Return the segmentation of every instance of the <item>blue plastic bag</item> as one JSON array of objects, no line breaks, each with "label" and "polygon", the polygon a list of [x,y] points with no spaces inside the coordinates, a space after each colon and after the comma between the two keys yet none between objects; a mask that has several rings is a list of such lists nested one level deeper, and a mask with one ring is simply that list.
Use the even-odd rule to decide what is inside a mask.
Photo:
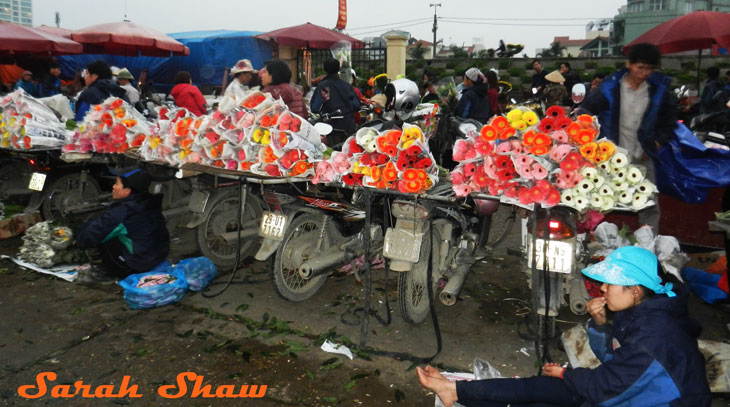
[{"label": "blue plastic bag", "polygon": [[213,262],[206,257],[197,257],[197,258],[182,259],[175,267],[176,270],[181,270],[184,275],[190,290],[196,291],[200,291],[208,285],[217,275],[217,270]]},{"label": "blue plastic bag", "polygon": [[718,283],[722,276],[721,275],[709,273],[699,269],[686,267],[681,272],[682,276],[687,282],[693,292],[699,297],[707,303],[712,304],[720,300],[726,299],[728,295],[726,292],[719,288]]},{"label": "blue plastic bag", "polygon": [[705,201],[709,188],[725,187],[730,185],[730,151],[705,147],[689,128],[678,122],[675,132],[675,137],[659,149],[655,158],[656,177],[656,184],[660,192],[673,196],[689,203],[700,203]]},{"label": "blue plastic bag", "polygon": [[183,297],[188,288],[183,269],[173,268],[169,261],[165,261],[153,269],[154,270],[145,273],[133,274],[117,283],[124,288],[124,298],[131,309],[141,309],[157,307],[177,302]]}]

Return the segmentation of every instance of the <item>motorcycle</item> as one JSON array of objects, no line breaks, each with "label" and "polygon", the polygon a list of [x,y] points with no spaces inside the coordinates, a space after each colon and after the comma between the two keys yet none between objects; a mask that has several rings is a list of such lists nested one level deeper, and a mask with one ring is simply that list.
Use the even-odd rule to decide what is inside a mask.
[{"label": "motorcycle", "polygon": [[[271,270],[275,290],[279,296],[292,302],[301,302],[315,294],[324,283],[327,276],[337,267],[348,263],[357,257],[365,255],[365,240],[369,241],[370,253],[376,253],[382,250],[383,228],[376,220],[367,231],[364,227],[367,210],[371,203],[369,191],[356,190],[318,185],[307,183],[304,191],[295,184],[273,185],[262,193],[268,210],[263,213],[260,223],[259,234],[263,239],[261,247],[255,256],[256,260],[265,261],[273,255]],[[375,199],[375,212],[380,205],[383,199]]]}]

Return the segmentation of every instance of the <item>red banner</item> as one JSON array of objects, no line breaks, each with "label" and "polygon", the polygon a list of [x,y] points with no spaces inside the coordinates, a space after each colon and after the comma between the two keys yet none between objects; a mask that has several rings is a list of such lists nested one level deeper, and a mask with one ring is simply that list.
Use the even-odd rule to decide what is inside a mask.
[{"label": "red banner", "polygon": [[344,30],[347,24],[347,7],[346,0],[339,0],[338,20],[335,29],[338,30]]}]

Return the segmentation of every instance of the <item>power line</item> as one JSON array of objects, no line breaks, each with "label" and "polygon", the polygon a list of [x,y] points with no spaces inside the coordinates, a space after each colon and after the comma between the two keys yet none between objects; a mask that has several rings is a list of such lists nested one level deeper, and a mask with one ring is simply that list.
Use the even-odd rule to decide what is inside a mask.
[{"label": "power line", "polygon": [[[430,21],[423,21],[425,22],[420,22],[403,25],[392,27],[389,29],[397,29],[420,25],[428,23]],[[381,28],[376,30],[365,32],[354,33],[353,35],[357,35],[360,36],[368,34],[381,32],[385,29]]]},{"label": "power line", "polygon": [[527,26],[531,27],[540,26],[545,26],[566,27],[570,26],[583,27],[586,25],[584,24],[536,24],[532,23],[528,24],[506,23],[500,23],[478,22],[457,21],[451,20],[439,19],[440,21],[450,23],[466,24],[479,25],[504,26]]},{"label": "power line", "polygon": [[586,20],[594,20],[603,19],[607,17],[602,17],[594,18],[596,17],[574,18],[479,18],[457,17],[440,17],[442,18],[454,20],[478,20],[501,21],[511,21],[515,20],[520,21],[554,21],[577,20],[581,21]]},{"label": "power line", "polygon": [[430,21],[430,17],[426,17],[428,18],[423,18],[411,20],[382,24],[375,25],[363,27],[355,28],[348,29],[348,31],[354,31],[366,29],[369,29],[377,27],[390,26],[400,24],[409,23],[419,21],[419,22]]}]

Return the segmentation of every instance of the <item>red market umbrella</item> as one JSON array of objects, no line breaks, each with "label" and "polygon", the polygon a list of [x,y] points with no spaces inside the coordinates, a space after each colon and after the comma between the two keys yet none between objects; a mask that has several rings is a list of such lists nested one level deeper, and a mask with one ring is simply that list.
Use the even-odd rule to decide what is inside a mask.
[{"label": "red market umbrella", "polygon": [[140,55],[153,56],[188,55],[190,50],[181,43],[170,37],[150,28],[126,21],[91,26],[76,31],[70,34],[73,40],[83,44],[85,53],[94,53],[130,56],[136,56]]},{"label": "red market umbrella", "polygon": [[691,13],[672,19],[656,26],[629,43],[624,47],[623,51],[626,56],[631,47],[639,43],[649,43],[658,47],[661,53],[665,54],[691,50],[698,50],[711,48],[716,45],[726,48],[730,48],[730,13],[707,11],[696,11]]},{"label": "red market umbrella", "polygon": [[697,11],[669,20],[654,27],[632,41],[623,48],[623,52],[626,56],[633,46],[640,43],[649,43],[657,46],[662,54],[666,54],[692,50],[698,50],[697,88],[700,89],[700,69],[702,50],[717,46],[730,49],[730,13],[709,11]]},{"label": "red market umbrella", "polygon": [[71,40],[71,34],[73,31],[68,29],[57,27],[43,25],[35,27],[35,29],[58,36],[66,38]]},{"label": "red market umbrella", "polygon": [[51,55],[70,54],[80,54],[83,50],[83,46],[75,41],[32,28],[4,22],[0,22],[0,55],[33,54],[47,54]]},{"label": "red market umbrella", "polygon": [[256,38],[267,40],[272,40],[282,45],[287,45],[297,47],[305,47],[315,49],[328,49],[337,42],[343,41],[347,41],[351,43],[353,48],[363,48],[365,44],[361,41],[349,36],[333,30],[309,23],[299,25],[276,30],[256,36]]}]

